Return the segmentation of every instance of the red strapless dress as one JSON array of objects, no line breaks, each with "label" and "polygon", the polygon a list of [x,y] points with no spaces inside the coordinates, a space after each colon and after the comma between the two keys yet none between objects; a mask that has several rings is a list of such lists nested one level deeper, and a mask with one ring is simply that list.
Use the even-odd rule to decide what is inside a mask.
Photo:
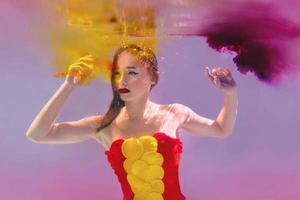
[{"label": "red strapless dress", "polygon": [[109,150],[105,151],[108,160],[121,185],[123,193],[123,200],[186,200],[185,196],[181,193],[179,181],[178,170],[180,158],[180,154],[182,153],[182,143],[179,139],[171,137],[162,132],[157,132],[150,136],[143,136],[139,138],[118,139],[113,142]]}]

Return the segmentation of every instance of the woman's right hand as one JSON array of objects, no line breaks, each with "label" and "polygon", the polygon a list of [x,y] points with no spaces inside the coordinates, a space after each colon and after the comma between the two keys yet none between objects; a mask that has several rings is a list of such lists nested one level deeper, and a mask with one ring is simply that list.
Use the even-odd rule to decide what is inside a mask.
[{"label": "woman's right hand", "polygon": [[66,77],[65,82],[67,84],[73,86],[83,85],[87,85],[89,82],[95,78],[94,59],[92,55],[87,55],[83,57],[82,57],[75,62],[69,66]]}]

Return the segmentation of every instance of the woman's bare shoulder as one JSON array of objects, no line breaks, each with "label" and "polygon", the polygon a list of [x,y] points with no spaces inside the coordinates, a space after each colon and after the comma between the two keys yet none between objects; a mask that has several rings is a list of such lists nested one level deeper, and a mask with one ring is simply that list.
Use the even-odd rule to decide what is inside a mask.
[{"label": "woman's bare shoulder", "polygon": [[158,106],[160,109],[164,110],[168,110],[173,107],[173,104],[175,103],[171,103],[163,104],[155,103],[157,107]]},{"label": "woman's bare shoulder", "polygon": [[190,109],[189,107],[181,103],[169,103],[167,104],[155,104],[158,105],[160,107],[160,111],[164,111],[176,113],[180,113],[185,112],[189,109]]},{"label": "woman's bare shoulder", "polygon": [[181,118],[186,118],[189,114],[191,112],[191,108],[181,103],[174,103],[170,104],[171,106],[171,110],[174,115],[175,116]]},{"label": "woman's bare shoulder", "polygon": [[174,112],[184,111],[188,109],[189,109],[189,107],[181,103],[171,103],[166,105],[168,109],[170,109]]}]

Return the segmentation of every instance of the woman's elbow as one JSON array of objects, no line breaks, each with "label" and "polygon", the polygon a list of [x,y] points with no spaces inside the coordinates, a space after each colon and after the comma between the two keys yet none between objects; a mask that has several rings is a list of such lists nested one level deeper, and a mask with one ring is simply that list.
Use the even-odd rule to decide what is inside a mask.
[{"label": "woman's elbow", "polygon": [[35,138],[31,136],[26,134],[26,138],[30,141],[36,143],[38,143],[38,140]]},{"label": "woman's elbow", "polygon": [[233,131],[231,130],[222,130],[222,128],[219,134],[221,139],[226,139],[230,137],[232,135]]},{"label": "woman's elbow", "polygon": [[215,121],[214,123],[215,129],[216,133],[217,132],[220,139],[226,139],[231,136],[232,132],[232,129],[224,129],[220,124]]},{"label": "woman's elbow", "polygon": [[31,132],[28,132],[27,130],[26,134],[26,138],[30,141],[36,143],[40,143],[42,138],[41,137],[40,135],[42,134],[35,134]]}]

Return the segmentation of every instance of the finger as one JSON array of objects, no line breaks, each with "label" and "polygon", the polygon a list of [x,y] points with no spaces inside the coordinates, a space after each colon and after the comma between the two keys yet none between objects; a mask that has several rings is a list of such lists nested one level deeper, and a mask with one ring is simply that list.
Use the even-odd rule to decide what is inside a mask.
[{"label": "finger", "polygon": [[91,78],[92,74],[93,76],[93,71],[87,68],[81,68],[81,69],[77,71],[77,75],[80,80]]},{"label": "finger", "polygon": [[68,69],[68,73],[72,73],[76,72],[80,70],[80,66],[75,65],[71,65]]},{"label": "finger", "polygon": [[228,68],[216,67],[218,68],[214,68],[212,71],[215,73],[220,72],[224,72],[229,71]]},{"label": "finger", "polygon": [[222,76],[222,72],[219,68],[215,68],[213,69],[211,74],[216,77],[221,76]]},{"label": "finger", "polygon": [[216,74],[221,77],[225,77],[229,75],[226,71],[221,70]]},{"label": "finger", "polygon": [[212,74],[212,71],[209,72],[209,69],[207,69],[208,71],[208,76],[211,82],[216,86],[217,86],[217,78],[218,80],[217,76]]},{"label": "finger", "polygon": [[77,61],[80,62],[84,62],[90,64],[94,63],[94,60],[92,59],[81,59]]},{"label": "finger", "polygon": [[214,75],[216,75],[222,77],[226,76],[230,76],[230,71],[227,70],[223,68],[219,68],[214,71]]},{"label": "finger", "polygon": [[214,75],[218,75],[223,73],[223,69],[219,67],[218,68],[214,68],[212,71],[212,72]]},{"label": "finger", "polygon": [[205,69],[210,80],[213,81],[214,79],[214,78],[211,73],[211,71],[209,67],[206,67]]},{"label": "finger", "polygon": [[81,59],[85,59],[88,58],[86,59],[92,58],[94,57],[90,54],[88,54],[79,58]]},{"label": "finger", "polygon": [[209,67],[205,67],[205,69],[208,75],[209,74],[210,76],[211,72],[211,71]]},{"label": "finger", "polygon": [[209,80],[213,82],[215,77],[209,74],[208,73],[208,78],[211,79]]},{"label": "finger", "polygon": [[214,83],[217,88],[219,88],[221,85],[220,80],[217,76],[214,80]]},{"label": "finger", "polygon": [[224,69],[221,69],[222,73],[226,74],[230,74],[230,70],[226,68],[222,68]]},{"label": "finger", "polygon": [[[93,70],[91,68],[87,67],[83,64],[81,64],[81,66],[77,64],[75,65],[71,65],[68,70],[68,74],[69,73],[72,75],[82,74],[82,75],[86,76],[90,74]],[[84,66],[86,67],[83,67]]]},{"label": "finger", "polygon": [[93,64],[90,64],[86,62],[82,61],[78,62],[75,64],[83,68],[87,68],[92,69],[93,68]]},{"label": "finger", "polygon": [[225,78],[230,80],[234,78],[232,76],[230,72],[230,71],[226,70],[227,71],[223,71],[222,73],[224,77],[227,77]]},{"label": "finger", "polygon": [[79,78],[85,76],[87,76],[89,74],[89,70],[86,70],[81,67],[77,66],[75,66],[71,68],[70,69],[68,73],[69,75],[74,76]]},{"label": "finger", "polygon": [[93,56],[92,55],[89,55],[82,57],[78,60],[80,61],[93,62],[95,60]]}]

